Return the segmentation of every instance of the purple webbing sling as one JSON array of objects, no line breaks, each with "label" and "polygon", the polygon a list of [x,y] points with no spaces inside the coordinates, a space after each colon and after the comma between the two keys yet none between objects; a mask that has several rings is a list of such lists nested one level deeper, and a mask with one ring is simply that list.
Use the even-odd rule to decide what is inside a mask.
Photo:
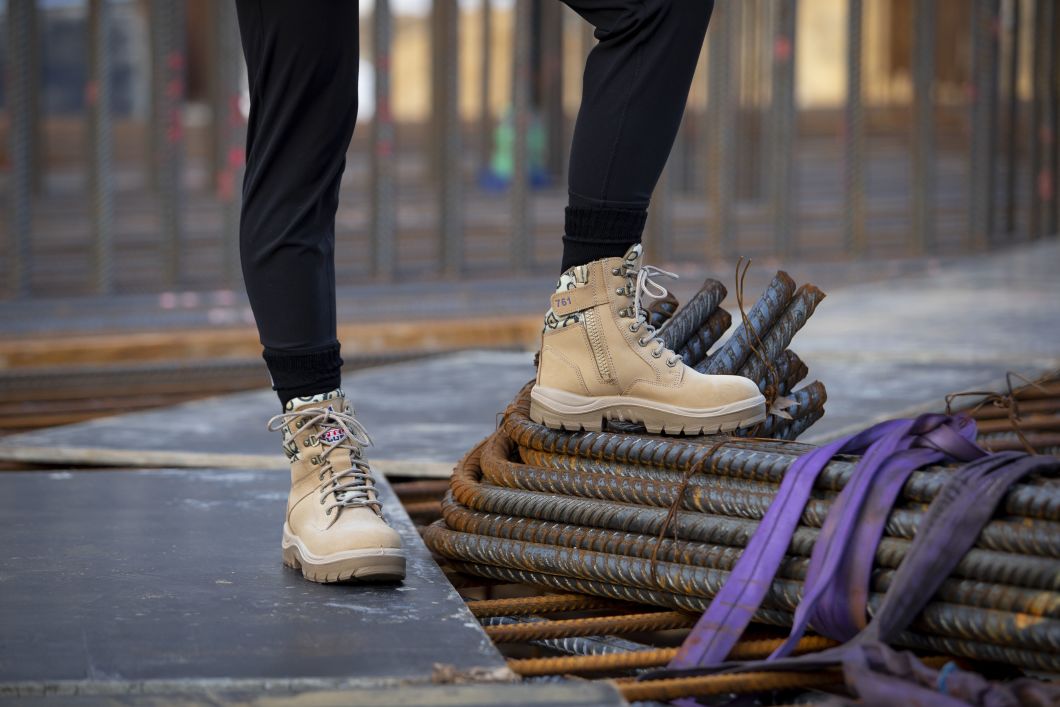
[{"label": "purple webbing sling", "polygon": [[[919,664],[914,657],[899,659],[884,645],[912,621],[975,541],[1009,486],[1030,473],[1057,473],[1060,460],[1017,453],[988,454],[974,443],[976,427],[968,418],[926,414],[913,420],[891,420],[802,456],[787,472],[776,497],[727,581],[667,669],[643,674],[640,679],[710,673],[722,670],[809,669],[842,663],[849,684],[867,697],[885,686],[889,693],[924,690],[910,682],[911,677],[935,674],[923,665],[901,676],[890,666]],[[864,454],[830,512],[814,546],[804,590],[789,639],[766,662],[722,663],[761,603],[786,550],[817,475],[835,454],[860,452]],[[871,563],[889,512],[909,474],[928,463],[975,460],[956,471],[943,486],[929,508],[878,612],[868,626],[864,626]],[[826,635],[849,643],[829,650],[796,658],[785,658],[809,624]],[[951,670],[953,690],[973,694],[982,681],[969,674]],[[687,698],[675,704],[696,705]]]}]

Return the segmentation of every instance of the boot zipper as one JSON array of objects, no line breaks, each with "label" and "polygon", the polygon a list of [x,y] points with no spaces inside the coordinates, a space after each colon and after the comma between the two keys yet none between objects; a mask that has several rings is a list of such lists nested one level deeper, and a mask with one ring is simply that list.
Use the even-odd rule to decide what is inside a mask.
[{"label": "boot zipper", "polygon": [[607,353],[607,349],[602,329],[595,310],[589,309],[583,312],[586,330],[600,377],[604,382],[613,383],[614,379]]}]

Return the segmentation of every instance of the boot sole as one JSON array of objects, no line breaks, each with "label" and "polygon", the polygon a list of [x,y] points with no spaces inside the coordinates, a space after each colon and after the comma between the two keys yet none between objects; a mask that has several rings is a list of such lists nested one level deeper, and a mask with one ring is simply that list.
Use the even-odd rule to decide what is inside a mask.
[{"label": "boot sole", "polygon": [[643,424],[649,433],[697,435],[728,432],[762,422],[766,417],[765,397],[760,395],[723,406],[699,410],[667,405],[663,403],[627,396],[611,396],[589,397],[554,389],[535,386],[531,392],[530,419],[551,428],[569,431],[601,431],[606,420],[616,420]]},{"label": "boot sole", "polygon": [[406,573],[406,560],[403,550],[391,548],[373,548],[349,550],[324,556],[316,556],[309,552],[285,524],[283,534],[282,548],[284,565],[301,572],[305,579],[319,583],[350,582],[394,582],[404,580]]}]

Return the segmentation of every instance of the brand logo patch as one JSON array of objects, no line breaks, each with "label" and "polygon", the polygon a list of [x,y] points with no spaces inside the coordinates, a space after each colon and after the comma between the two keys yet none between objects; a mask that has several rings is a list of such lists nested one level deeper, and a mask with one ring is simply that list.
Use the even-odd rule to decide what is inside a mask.
[{"label": "brand logo patch", "polygon": [[324,442],[330,445],[336,444],[346,437],[345,431],[339,428],[329,428],[320,435],[320,439]]}]

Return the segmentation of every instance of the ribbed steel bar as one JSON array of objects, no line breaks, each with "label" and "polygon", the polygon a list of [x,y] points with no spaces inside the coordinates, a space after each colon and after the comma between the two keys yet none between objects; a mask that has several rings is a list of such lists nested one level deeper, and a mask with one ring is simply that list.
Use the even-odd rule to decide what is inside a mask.
[{"label": "ribbed steel bar", "polygon": [[113,239],[114,233],[114,198],[113,143],[111,108],[110,8],[107,0],[90,0],[87,26],[89,53],[88,61],[89,75],[86,91],[89,133],[89,166],[88,179],[91,202],[95,288],[98,294],[111,294],[114,289]]},{"label": "ribbed steel bar", "polygon": [[[475,510],[654,535],[658,535],[668,524],[668,513],[664,509],[605,500],[581,498],[487,486],[480,483],[480,459],[483,450],[480,446],[454,471],[451,488],[457,502]],[[996,520],[989,524],[979,538],[978,548],[1026,554],[1044,558],[1060,556],[1060,536],[1057,532],[1057,523],[1023,521],[1018,523]],[[745,511],[741,509],[742,517],[728,517],[703,513],[676,513],[671,528],[672,532],[685,539],[734,547],[743,547],[756,527],[755,518],[746,519],[747,514],[757,515],[764,511]],[[792,542],[793,552],[808,554],[813,542],[825,508],[812,504],[804,515],[812,527],[798,528]],[[887,534],[894,538],[911,539],[914,535],[921,513],[896,509],[887,522]],[[494,443],[504,444],[495,438]]]},{"label": "ribbed steel bar", "polygon": [[[520,448],[562,455],[582,457],[617,464],[642,465],[686,471],[701,462],[705,473],[779,483],[788,467],[806,449],[802,446],[791,446],[788,452],[781,446],[746,445],[737,439],[715,448],[724,438],[683,439],[609,433],[566,433],[550,430],[529,420],[527,414],[529,402],[518,398],[502,421],[503,433]],[[1003,499],[1003,508],[1009,514],[1060,521],[1060,490],[1053,485],[1036,489],[1030,484],[1016,484]],[[913,473],[903,490],[903,495],[911,500],[930,502],[950,473],[942,467],[936,467]],[[841,490],[854,472],[855,463],[839,459],[831,461],[818,477],[817,489]]]},{"label": "ribbed steel bar", "polygon": [[[628,601],[666,606],[694,611],[704,611],[707,601],[696,597],[653,590],[645,590],[627,586],[515,569],[471,562],[455,561],[454,566],[466,573],[482,576],[498,581],[523,583],[554,590],[587,593]],[[955,638],[923,635],[906,631],[897,635],[896,644],[913,648],[927,648],[941,651],[947,654],[1010,664],[1037,670],[1056,672],[1057,656],[1053,654]],[[777,626],[790,626],[791,614],[783,611],[760,609],[756,616],[756,621]]]},{"label": "ribbed steel bar", "polygon": [[719,307],[713,311],[682,347],[677,351],[686,365],[693,367],[700,362],[705,360],[710,349],[721,338],[731,325],[732,318],[728,311]]},{"label": "ribbed steel bar", "polygon": [[677,299],[673,294],[668,292],[666,297],[653,300],[647,307],[648,317],[648,323],[657,330],[659,329],[671,318],[678,308],[679,304]]},{"label": "ribbed steel bar", "polygon": [[[487,447],[482,455],[481,468],[487,481],[499,486],[577,497],[669,508],[680,497],[684,508],[702,513],[736,518],[761,519],[772,502],[773,494],[731,491],[713,486],[689,485],[682,495],[680,484],[602,474],[563,472],[515,463],[496,453],[498,449]],[[1060,558],[1060,523],[1027,518],[1018,523],[1003,520],[993,520],[983,528],[979,541],[982,547],[1005,550],[1026,551],[1044,556]],[[886,527],[887,534],[893,537],[913,538],[924,511],[896,508],[889,517]],[[821,527],[832,503],[831,499],[810,499],[802,513],[802,525],[815,528]]]},{"label": "ribbed steel bar", "polygon": [[[551,650],[573,656],[588,656],[623,655],[628,653],[649,650],[651,646],[631,641],[620,637],[603,635],[599,636],[569,636],[558,638],[543,638],[526,641],[530,645],[545,647]],[[481,623],[485,626],[509,625],[541,622],[543,619],[532,617],[514,617],[507,616],[484,618]],[[583,594],[578,596],[589,597]]]},{"label": "ribbed steel bar", "polygon": [[724,299],[727,293],[725,286],[717,280],[708,278],[693,297],[683,306],[674,313],[662,327],[659,334],[668,349],[675,351],[680,350],[703,325]]},{"label": "ribbed steel bar", "polygon": [[529,615],[586,610],[591,609],[613,609],[623,606],[615,601],[579,594],[555,594],[542,596],[505,598],[467,601],[467,607],[476,618]]},{"label": "ribbed steel bar", "polygon": [[375,0],[372,17],[372,58],[375,75],[374,88],[375,111],[372,122],[371,136],[370,169],[372,266],[375,276],[382,280],[392,280],[396,273],[396,160],[395,129],[391,99],[393,21],[389,0]]},{"label": "ribbed steel bar", "polygon": [[544,620],[537,622],[484,626],[485,633],[496,643],[514,642],[522,642],[542,639],[667,630],[692,627],[697,617],[688,613],[676,611],[655,611],[657,612],[631,613],[614,616],[598,616],[570,619]]},{"label": "ribbed steel bar", "polygon": [[936,28],[937,9],[934,2],[919,0],[914,3],[913,21],[912,66],[914,97],[913,103],[912,200],[912,222],[910,250],[914,253],[934,252],[936,246],[935,225],[936,198],[934,120],[934,103],[932,89],[935,72]]},{"label": "ribbed steel bar", "polygon": [[[423,536],[433,550],[451,559],[629,586],[646,590],[659,590],[708,600],[718,592],[729,575],[724,571],[581,550],[514,541],[454,532],[437,523],[429,527]],[[1060,621],[1031,615],[932,601],[922,611],[912,625],[917,632],[1039,651],[1056,653],[1055,664],[1060,669]],[[762,605],[767,608],[794,611],[801,598],[801,583],[775,578]],[[870,612],[878,609],[883,597],[875,593],[869,596]]]},{"label": "ribbed steel bar", "polygon": [[533,230],[530,185],[529,135],[531,119],[531,92],[532,82],[531,39],[534,3],[529,2],[515,3],[514,36],[512,42],[512,111],[513,151],[510,199],[511,203],[511,269],[517,272],[524,272],[530,267],[533,256],[532,238]]},{"label": "ribbed steel bar", "polygon": [[708,360],[697,365],[697,370],[710,374],[734,373],[738,371],[751,354],[751,346],[756,345],[759,338],[764,337],[788,305],[796,289],[795,283],[787,273],[781,271],[776,274],[763,295],[746,314],[746,322],[736,313],[739,324],[736,330]]},{"label": "ribbed steel bar", "polygon": [[[449,498],[442,504],[446,527],[466,533],[664,561],[729,571],[739,557],[740,548],[638,533],[482,513],[469,510]],[[972,549],[961,561],[941,590],[946,601],[990,608],[996,593],[1010,593],[1004,600],[1011,609],[1034,615],[1042,614],[1057,618],[1060,584],[1054,561],[1008,553]],[[909,541],[884,537],[875,554],[877,573],[873,586],[878,591],[889,585],[892,572],[900,563],[909,547]],[[804,579],[812,543],[800,539],[798,547],[793,547],[779,569],[779,576],[800,580]]]},{"label": "ribbed steel bar", "polygon": [[6,100],[9,173],[7,184],[7,210],[8,244],[6,250],[9,265],[6,288],[12,296],[25,297],[31,294],[31,268],[33,153],[32,145],[33,121],[31,94],[35,78],[31,70],[31,45],[33,41],[33,17],[35,0],[9,0],[7,4],[6,31],[7,47],[6,58]]},{"label": "ribbed steel bar", "polygon": [[[791,350],[784,350],[773,362],[779,384],[777,390],[778,394],[785,395],[794,390],[795,386],[805,378],[808,373],[808,369],[805,363]],[[768,385],[775,382],[771,373],[767,370],[757,381],[759,388],[765,390]]]},{"label": "ribbed steel bar", "polygon": [[754,344],[754,348],[758,349],[758,353],[753,353],[739,370],[739,374],[756,381],[763,377],[774,360],[778,358],[791,342],[797,332],[805,324],[817,306],[825,297],[824,293],[812,285],[802,285],[783,312],[762,339]]},{"label": "ribbed steel bar", "polygon": [[[606,672],[664,666],[677,654],[678,648],[647,648],[638,651],[602,654],[519,659],[509,660],[508,665],[513,671],[523,676],[581,673]],[[739,642],[727,658],[731,660],[748,660],[765,658],[782,643],[782,639],[759,639]],[[800,640],[792,653],[799,654],[818,651],[836,645],[834,641],[818,636],[810,636]]]}]

